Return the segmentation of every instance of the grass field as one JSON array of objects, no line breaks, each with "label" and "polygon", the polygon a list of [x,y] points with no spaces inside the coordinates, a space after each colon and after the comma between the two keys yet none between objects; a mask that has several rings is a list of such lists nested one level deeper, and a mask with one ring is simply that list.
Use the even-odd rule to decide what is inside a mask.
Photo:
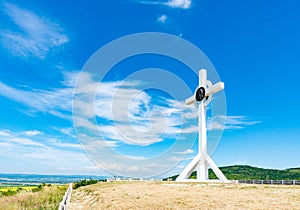
[{"label": "grass field", "polygon": [[232,184],[210,183],[187,183],[165,182],[112,182],[110,183],[96,183],[98,184],[83,187],[73,190],[69,210],[88,209],[166,209],[246,209],[299,209],[300,205],[300,186],[262,185]]},{"label": "grass field", "polygon": [[14,210],[18,209],[27,210],[32,210],[36,209],[40,210],[44,209],[47,210],[58,209],[59,203],[62,199],[64,194],[67,189],[67,186],[43,186],[39,191],[33,192],[37,187],[27,186],[29,187],[6,187],[0,188],[0,192],[6,192],[9,190],[14,191],[18,191],[16,195],[4,196],[0,197],[0,210]]}]

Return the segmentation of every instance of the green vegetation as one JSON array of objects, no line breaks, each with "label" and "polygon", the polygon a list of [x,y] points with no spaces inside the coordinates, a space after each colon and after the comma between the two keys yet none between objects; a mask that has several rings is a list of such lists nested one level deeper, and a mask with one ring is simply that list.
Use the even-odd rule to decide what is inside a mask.
[{"label": "green vegetation", "polygon": [[[221,170],[224,174],[229,180],[300,180],[300,168],[294,168],[283,170],[270,169],[266,169],[255,167],[243,165],[235,165],[237,166],[220,167]],[[210,168],[209,171],[209,177],[210,179],[214,179],[218,178],[216,176]],[[176,179],[178,175],[176,175],[165,179],[165,180],[169,179],[170,180],[174,180]],[[192,172],[191,178],[196,178],[196,172]]]},{"label": "green vegetation", "polygon": [[16,190],[21,191],[23,191],[21,190],[26,191],[33,191],[31,190],[35,188],[38,186],[0,186],[0,194],[3,192],[5,192],[9,190],[14,191],[18,191]]},{"label": "green vegetation", "polygon": [[[59,203],[62,199],[67,189],[67,186],[56,186],[40,185],[31,189],[35,189],[28,192],[26,189],[28,187],[20,187],[19,192],[17,186],[15,191],[18,191],[17,194],[9,196],[4,196],[0,197],[0,210],[29,209],[47,210],[58,209]],[[1,189],[1,192],[14,191],[13,189],[9,189],[5,190]]]},{"label": "green vegetation", "polygon": [[74,182],[73,188],[76,189],[82,186],[86,186],[88,185],[95,184],[101,181],[101,182],[105,182],[107,180],[94,180],[91,178],[88,180],[86,179],[78,181],[75,183]]},{"label": "green vegetation", "polygon": [[21,186],[15,186],[11,187],[9,186],[5,187],[1,187],[0,190],[0,197],[5,196],[10,196],[18,194],[20,192],[36,192],[40,191],[46,186],[50,187],[51,185],[52,184],[47,184],[43,183],[37,186],[25,186],[19,187]]},{"label": "green vegetation", "polygon": [[0,193],[0,197],[3,196],[9,196],[17,194],[18,192],[22,190],[22,187],[21,189],[17,188],[18,189],[10,189],[4,190],[2,191],[1,189]]}]

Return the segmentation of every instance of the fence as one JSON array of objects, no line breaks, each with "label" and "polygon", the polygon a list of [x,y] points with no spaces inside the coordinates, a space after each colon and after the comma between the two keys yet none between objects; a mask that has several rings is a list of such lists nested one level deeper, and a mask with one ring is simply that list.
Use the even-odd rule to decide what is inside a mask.
[{"label": "fence", "polygon": [[70,182],[69,187],[66,192],[64,196],[62,201],[60,202],[58,210],[67,210],[69,202],[71,197],[72,189],[72,182],[71,184]]},{"label": "fence", "polygon": [[253,184],[263,184],[280,185],[300,185],[300,180],[238,180],[238,183]]}]

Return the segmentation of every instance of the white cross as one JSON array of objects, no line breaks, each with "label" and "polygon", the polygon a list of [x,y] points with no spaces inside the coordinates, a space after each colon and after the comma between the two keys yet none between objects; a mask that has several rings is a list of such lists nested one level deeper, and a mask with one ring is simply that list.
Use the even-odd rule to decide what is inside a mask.
[{"label": "white cross", "polygon": [[199,85],[194,94],[194,95],[184,101],[188,105],[196,103],[198,104],[199,126],[199,144],[198,153],[177,178],[176,181],[189,181],[190,174],[197,168],[197,181],[209,181],[208,172],[208,167],[209,165],[221,182],[228,182],[227,178],[224,175],[207,153],[207,140],[206,117],[206,106],[210,103],[213,94],[224,89],[224,83],[220,82],[212,85],[211,81],[207,80],[207,70],[203,69],[199,71]]}]

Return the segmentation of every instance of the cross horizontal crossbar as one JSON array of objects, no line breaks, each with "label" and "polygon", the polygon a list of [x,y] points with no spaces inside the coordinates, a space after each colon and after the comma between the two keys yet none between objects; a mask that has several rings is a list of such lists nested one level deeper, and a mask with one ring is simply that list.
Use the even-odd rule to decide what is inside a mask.
[{"label": "cross horizontal crossbar", "polygon": [[[205,95],[206,97],[219,91],[224,89],[224,84],[223,82],[219,82],[217,83],[207,90],[206,89]],[[194,95],[185,100],[185,103],[188,105],[190,105],[194,103],[195,101],[195,93]]]}]

